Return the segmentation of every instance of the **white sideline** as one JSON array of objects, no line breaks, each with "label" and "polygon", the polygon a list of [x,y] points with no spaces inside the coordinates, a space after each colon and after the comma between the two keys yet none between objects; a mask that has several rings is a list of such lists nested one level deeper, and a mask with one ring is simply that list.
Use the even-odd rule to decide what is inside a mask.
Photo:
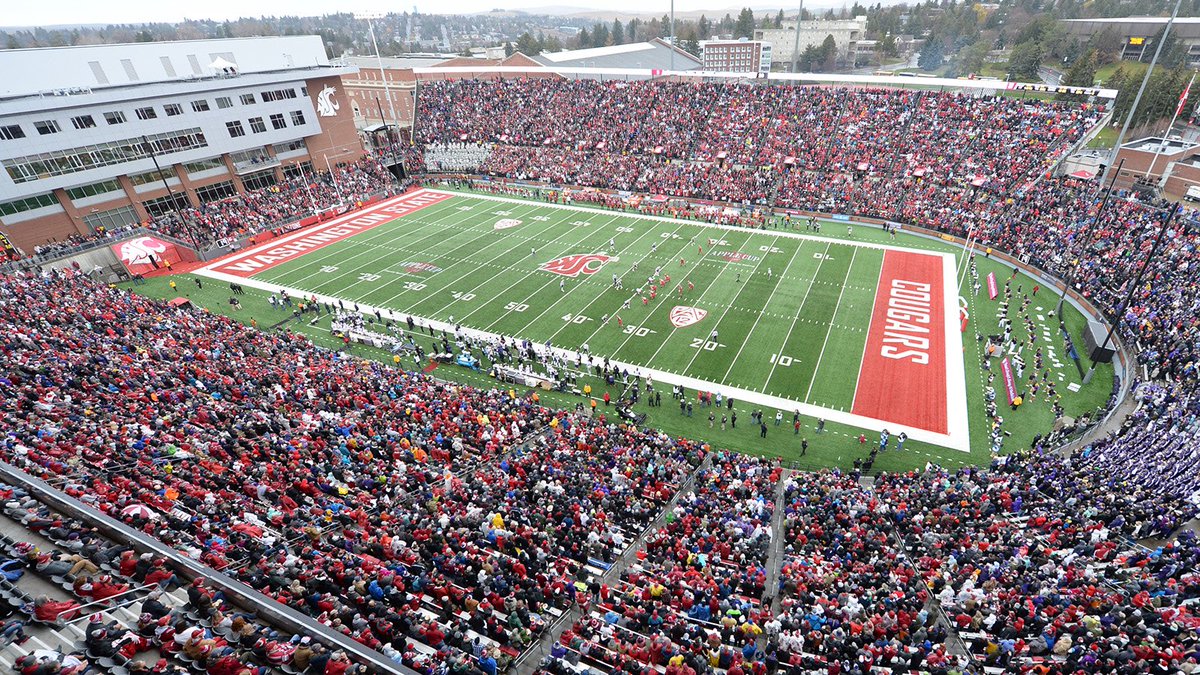
[{"label": "white sideline", "polygon": [[[773,395],[709,382],[685,375],[610,359],[610,364],[664,384],[681,385],[692,391],[713,391],[746,402],[787,411],[798,410],[803,415],[877,432],[888,427],[894,435],[904,430],[911,439],[966,453],[970,451],[963,349],[953,347],[961,344],[958,316],[958,292],[955,287],[954,254],[863,242],[844,241],[783,231],[768,231],[770,235],[812,240],[827,243],[833,242],[883,250],[894,250],[941,256],[943,261],[946,344],[947,412],[948,434],[901,427],[895,423],[804,403]],[[227,257],[193,272],[212,279],[272,292],[284,290],[294,297],[308,298],[314,296],[322,303],[335,305],[346,299],[215,271],[214,267],[228,263],[234,257]],[[408,198],[423,191],[440,192],[450,195],[527,205],[536,204],[547,207],[612,215],[613,210],[587,208],[441,190],[417,190],[403,195]],[[747,228],[698,222],[688,220],[637,214],[623,214],[635,218],[745,232]],[[378,313],[393,320],[410,315],[387,308],[355,303],[363,313]],[[412,315],[425,325],[453,334],[454,327],[449,323]],[[464,327],[462,333],[478,339],[495,340],[502,334]],[[551,346],[552,352],[573,362],[580,356],[577,351]],[[285,237],[265,242],[261,247],[278,246]],[[790,427],[775,427],[769,421],[768,426],[781,434]],[[258,250],[257,246],[236,256],[242,257]],[[305,228],[296,234],[307,233],[312,228]]]}]

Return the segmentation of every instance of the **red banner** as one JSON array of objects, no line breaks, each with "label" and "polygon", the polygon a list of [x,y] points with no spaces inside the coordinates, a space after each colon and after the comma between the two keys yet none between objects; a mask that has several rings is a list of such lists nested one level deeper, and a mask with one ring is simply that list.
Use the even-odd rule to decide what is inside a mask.
[{"label": "red banner", "polygon": [[854,414],[909,427],[945,434],[948,428],[947,403],[946,345],[943,264],[942,257],[911,252],[888,250],[885,254],[852,409]]},{"label": "red banner", "polygon": [[997,281],[994,273],[989,273],[986,278],[987,288],[989,299],[994,300],[998,295],[998,290]]},{"label": "red banner", "polygon": [[166,263],[177,264],[183,260],[182,254],[174,244],[149,236],[143,236],[117,244],[111,247],[117,257],[132,275],[145,274],[155,270],[165,268]]},{"label": "red banner", "polygon": [[1005,390],[1010,406],[1017,396],[1016,384],[1014,374],[1009,359],[1006,357],[1001,360],[1000,367]]}]

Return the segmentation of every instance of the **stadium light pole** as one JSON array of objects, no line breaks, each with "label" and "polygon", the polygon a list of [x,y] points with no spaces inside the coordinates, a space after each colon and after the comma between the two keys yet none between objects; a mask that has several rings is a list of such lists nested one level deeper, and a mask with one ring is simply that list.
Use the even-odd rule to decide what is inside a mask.
[{"label": "stadium light pole", "polygon": [[1160,56],[1163,46],[1167,41],[1171,29],[1180,9],[1182,0],[1176,0],[1172,14],[1165,26],[1162,37],[1157,46],[1151,62],[1145,73],[1135,98],[1111,152],[1101,182],[1107,180],[1124,139],[1134,117],[1156,64]]},{"label": "stadium light pole", "polygon": [[674,65],[675,47],[676,43],[675,38],[675,4],[674,0],[671,0],[670,7],[670,36],[671,40],[670,59],[670,70],[674,72]]},{"label": "stadium light pole", "polygon": [[183,216],[179,209],[174,192],[172,191],[159,163],[152,144],[148,140],[147,136],[143,135],[142,138],[143,150],[149,155],[153,162],[157,174],[168,194],[171,209],[183,224],[197,255],[200,255],[200,246],[194,230],[194,225]]},{"label": "stadium light pole", "polygon": [[[1081,251],[1085,251],[1091,243],[1094,234],[1107,206],[1117,178],[1126,160],[1122,159],[1108,185],[1101,203],[1093,220],[1085,235],[1084,242],[1081,247]],[[1074,278],[1075,268],[1068,265],[1067,274],[1064,280],[1059,299],[1054,314],[1059,317],[1060,327],[1064,327],[1063,308],[1066,295]]]},{"label": "stadium light pole", "polygon": [[[370,35],[379,71],[385,94],[389,101],[389,110],[398,136],[393,143],[390,131],[387,136],[392,147],[394,164],[398,164],[394,146],[399,142],[398,134],[399,130],[398,119],[396,115],[394,102],[384,67],[381,55],[373,28],[373,19],[382,19],[385,15],[377,13],[359,13],[355,17],[367,21]],[[388,127],[388,121],[383,116],[382,108],[379,104],[378,96],[376,97],[377,107],[386,132]],[[395,181],[399,183],[399,178],[392,174]]]},{"label": "stadium light pole", "polygon": [[803,14],[803,0],[800,0],[797,19],[794,43],[794,48],[792,64],[792,72],[796,74],[799,70],[800,54],[800,39],[801,25]]},{"label": "stadium light pole", "polygon": [[[1162,224],[1159,232],[1150,250],[1144,260],[1135,279],[1129,286],[1128,292],[1119,310],[1115,315],[1104,340],[1099,349],[1102,350],[1107,349],[1112,337],[1124,314],[1132,303],[1133,297],[1140,285],[1144,275],[1150,264],[1157,253],[1160,245],[1180,209],[1180,204],[1176,203],[1172,208],[1167,218]],[[1096,363],[1093,359],[1091,365],[1083,380],[1083,384],[1089,384],[1096,370]]]}]

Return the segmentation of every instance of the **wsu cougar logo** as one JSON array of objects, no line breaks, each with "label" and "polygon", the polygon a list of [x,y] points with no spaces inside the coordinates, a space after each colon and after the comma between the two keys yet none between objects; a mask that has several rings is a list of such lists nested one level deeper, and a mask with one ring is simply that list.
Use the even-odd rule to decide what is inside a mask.
[{"label": "wsu cougar logo", "polygon": [[707,310],[688,306],[675,306],[670,313],[670,320],[673,326],[677,328],[683,328],[697,323],[705,318],[708,314]]},{"label": "wsu cougar logo", "polygon": [[168,245],[151,237],[140,237],[120,244],[119,256],[122,261],[131,264],[148,264],[152,257],[165,251]]},{"label": "wsu cougar logo", "polygon": [[326,117],[336,116],[341,104],[333,98],[335,92],[335,88],[331,86],[325,86],[319,93],[317,99],[317,111],[319,116]]},{"label": "wsu cougar logo", "polygon": [[603,254],[578,254],[560,258],[543,264],[539,269],[557,274],[574,278],[581,274],[588,275],[596,273],[605,262],[617,259]]}]

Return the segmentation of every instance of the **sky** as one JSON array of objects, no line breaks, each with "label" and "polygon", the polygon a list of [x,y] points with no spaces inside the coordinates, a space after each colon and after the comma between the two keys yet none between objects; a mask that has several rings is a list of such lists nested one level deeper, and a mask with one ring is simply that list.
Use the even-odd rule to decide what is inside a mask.
[{"label": "sky", "polygon": [[[28,27],[70,24],[89,24],[173,22],[186,18],[224,20],[246,16],[283,15],[311,16],[340,11],[364,12],[411,11],[414,0],[398,0],[394,2],[379,0],[352,0],[348,3],[336,0],[258,0],[250,4],[242,0],[205,0],[199,3],[155,0],[118,0],[114,2],[97,2],[93,0],[54,0],[47,2],[10,1],[6,2],[2,18],[3,25]],[[589,10],[612,10],[659,11],[653,7],[637,0],[456,0],[452,6],[455,13],[473,13],[497,8],[506,9],[552,6],[580,7]],[[676,0],[676,11],[726,8],[740,5],[745,0]],[[416,0],[418,11],[445,12],[448,7],[445,3],[432,0]],[[657,0],[653,5],[661,4],[663,13],[669,9],[671,0]]]}]

